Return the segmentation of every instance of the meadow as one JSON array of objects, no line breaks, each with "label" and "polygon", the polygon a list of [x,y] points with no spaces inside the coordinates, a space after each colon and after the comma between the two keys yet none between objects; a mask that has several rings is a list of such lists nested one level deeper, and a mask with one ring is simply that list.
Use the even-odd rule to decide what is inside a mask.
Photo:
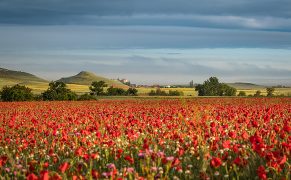
[{"label": "meadow", "polygon": [[[258,90],[261,91],[261,95],[265,96],[267,95],[266,88],[260,87],[238,87],[237,90],[237,94],[241,91],[245,91],[247,96],[250,95],[254,95]],[[195,91],[195,88],[161,88],[162,92],[163,91],[169,92],[170,90],[175,91],[179,91],[183,92],[184,96],[190,96],[197,97],[198,95],[197,91]],[[291,88],[275,88],[274,95],[277,96],[284,94],[286,96],[291,96]],[[144,96],[148,95],[148,93],[152,90],[156,90],[156,88],[137,88],[138,92],[139,95]]]},{"label": "meadow", "polygon": [[0,179],[146,179],[290,179],[291,123],[291,98],[195,98],[183,99],[142,99],[108,100],[69,102],[0,102]]},{"label": "meadow", "polygon": [[[48,87],[48,83],[44,82],[31,82],[27,83],[21,83],[21,85],[24,85],[32,89],[32,92],[36,94],[40,94],[45,91]],[[256,87],[252,86],[249,87],[236,87],[237,89],[237,94],[241,91],[245,91],[247,96],[248,95],[254,95],[258,90],[261,91],[261,95],[267,95],[266,88],[260,86]],[[183,92],[184,96],[191,97],[197,97],[198,95],[194,88],[161,88],[161,90],[168,92],[171,90],[174,91],[179,91]],[[78,94],[90,93],[89,86],[87,85],[71,84],[67,84],[67,87]],[[290,96],[291,94],[291,88],[276,88],[274,94],[275,95],[277,96],[283,94],[286,96]],[[140,96],[148,96],[148,93],[152,90],[156,90],[156,88],[151,88],[139,87],[141,88],[137,88],[139,97]],[[5,86],[12,86],[16,84],[18,84],[12,81],[8,81],[2,82],[0,80],[0,89]]]}]

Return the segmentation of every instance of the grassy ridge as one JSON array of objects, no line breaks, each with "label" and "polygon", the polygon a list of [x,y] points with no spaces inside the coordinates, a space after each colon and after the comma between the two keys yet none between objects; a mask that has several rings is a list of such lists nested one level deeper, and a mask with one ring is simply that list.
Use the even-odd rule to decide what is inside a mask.
[{"label": "grassy ridge", "polygon": [[35,82],[47,82],[47,81],[32,74],[24,72],[19,71],[15,71],[2,68],[0,68],[0,78],[1,82],[4,81],[8,83],[11,82],[11,83],[18,82],[16,83]]},{"label": "grassy ridge", "polygon": [[67,84],[72,84],[85,85],[89,86],[94,81],[103,81],[109,86],[117,87],[126,89],[129,87],[116,80],[113,80],[99,76],[98,76],[93,73],[85,71],[83,71],[78,74],[74,76],[59,79],[58,81],[63,82]]}]

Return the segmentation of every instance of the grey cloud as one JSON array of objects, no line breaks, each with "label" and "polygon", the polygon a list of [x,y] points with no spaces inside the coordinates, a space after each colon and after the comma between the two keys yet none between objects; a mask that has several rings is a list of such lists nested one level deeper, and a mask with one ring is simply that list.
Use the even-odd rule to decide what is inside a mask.
[{"label": "grey cloud", "polygon": [[141,15],[127,16],[92,16],[92,15],[84,17],[83,24],[99,25],[100,26],[105,25],[110,26],[131,25],[164,26],[196,27],[218,28],[233,29],[247,29],[268,30],[291,31],[291,18],[273,17],[250,17],[226,15],[199,15],[195,14],[189,15],[178,14],[170,15],[158,14],[154,15],[140,14]]},{"label": "grey cloud", "polygon": [[31,49],[38,50],[61,49],[102,49],[123,48],[127,49],[134,48],[145,48],[143,49],[159,48],[219,48],[223,47],[228,48],[241,48],[245,47],[252,48],[278,48],[287,49],[291,47],[291,32],[256,31],[215,29],[201,28],[174,27],[138,26],[99,27],[85,26],[32,26],[2,26],[0,29],[0,46],[2,51],[14,49],[15,51]]},{"label": "grey cloud", "polygon": [[[101,0],[91,1],[87,0],[83,1],[75,0],[52,0],[48,1],[40,0],[5,0],[0,2],[0,23],[9,24],[55,25],[71,24],[96,25],[164,25],[181,26],[204,27],[237,28],[244,28],[255,29],[259,28],[266,29],[273,29],[290,31],[291,5],[291,0],[207,0],[203,1],[197,0],[124,0],[120,1],[116,0]],[[187,17],[183,18],[183,15],[195,17],[189,20]],[[146,18],[141,18],[140,15],[150,15]],[[163,14],[165,18],[159,18]],[[287,22],[287,28],[283,25]],[[115,16],[120,18],[109,18]],[[180,18],[173,18],[180,15]]]}]

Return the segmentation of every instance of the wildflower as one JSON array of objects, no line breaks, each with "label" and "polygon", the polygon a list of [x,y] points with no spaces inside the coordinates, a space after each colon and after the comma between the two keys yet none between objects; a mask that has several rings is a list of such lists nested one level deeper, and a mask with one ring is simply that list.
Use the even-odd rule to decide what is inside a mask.
[{"label": "wildflower", "polygon": [[128,173],[133,173],[134,172],[134,168],[133,167],[129,167],[126,169]]},{"label": "wildflower", "polygon": [[166,157],[166,160],[169,161],[173,161],[174,159],[174,157],[172,156]]},{"label": "wildflower", "polygon": [[139,154],[138,152],[138,157],[142,159],[145,157],[145,154],[140,152]]},{"label": "wildflower", "polygon": [[29,175],[28,173],[27,180],[38,180],[38,178],[34,173],[30,173]]},{"label": "wildflower", "polygon": [[129,162],[129,163],[133,164],[134,163],[134,159],[132,158],[128,155],[123,158]]},{"label": "wildflower", "polygon": [[267,178],[266,172],[264,166],[259,166],[257,170],[257,173],[260,179],[264,180],[268,179]]},{"label": "wildflower", "polygon": [[212,167],[217,168],[222,165],[222,162],[220,158],[214,157],[212,158],[210,163]]},{"label": "wildflower", "polygon": [[103,176],[106,178],[110,177],[112,174],[111,172],[103,172],[102,175]]},{"label": "wildflower", "polygon": [[156,167],[151,167],[151,169],[153,172],[157,172],[158,168]]},{"label": "wildflower", "polygon": [[99,176],[99,175],[98,171],[97,171],[93,169],[92,168],[91,174],[93,178],[97,179]]},{"label": "wildflower", "polygon": [[63,173],[69,168],[70,164],[67,162],[65,162],[59,166],[59,170]]},{"label": "wildflower", "polygon": [[41,170],[40,176],[40,180],[49,180],[49,172],[46,170],[42,171]]},{"label": "wildflower", "polygon": [[115,169],[116,169],[115,164],[111,163],[107,165],[107,168],[112,170]]}]

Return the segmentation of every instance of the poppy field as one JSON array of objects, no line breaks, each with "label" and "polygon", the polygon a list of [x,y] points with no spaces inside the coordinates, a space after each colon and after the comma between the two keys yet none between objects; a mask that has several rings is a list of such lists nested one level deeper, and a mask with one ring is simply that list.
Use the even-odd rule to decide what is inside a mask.
[{"label": "poppy field", "polygon": [[219,179],[290,179],[291,163],[290,159],[291,141],[291,98],[194,98],[192,99],[145,99],[105,100],[77,102],[14,102],[10,103],[0,102],[0,179],[130,179]]}]

